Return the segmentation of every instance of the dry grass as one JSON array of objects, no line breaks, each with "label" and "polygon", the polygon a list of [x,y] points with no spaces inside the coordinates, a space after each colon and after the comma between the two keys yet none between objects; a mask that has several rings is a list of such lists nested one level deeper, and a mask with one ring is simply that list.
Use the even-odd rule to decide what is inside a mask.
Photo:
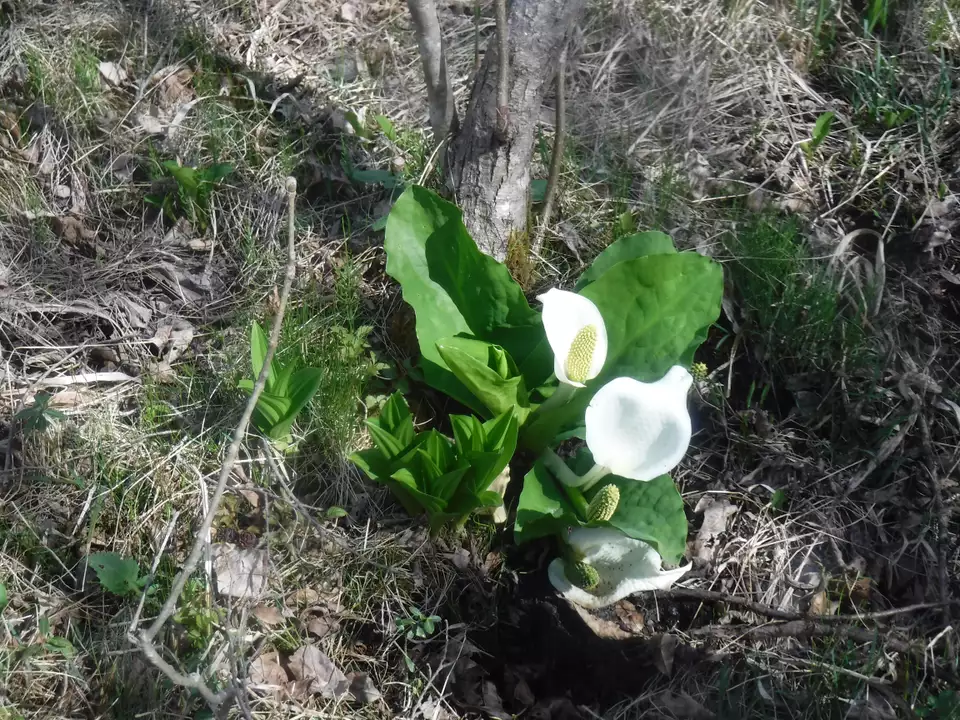
[{"label": "dry grass", "polygon": [[[394,388],[410,352],[410,327],[397,293],[385,279],[376,222],[389,209],[389,190],[351,176],[351,169],[389,171],[407,183],[431,174],[420,66],[403,3],[241,2],[136,4],[101,0],[52,6],[23,1],[0,22],[0,342],[3,353],[4,431],[11,439],[0,489],[0,578],[10,600],[0,616],[0,717],[184,717],[202,709],[198,699],[167,684],[130,649],[125,636],[137,603],[111,596],[84,567],[84,556],[103,549],[136,558],[143,573],[158,563],[145,617],[155,612],[188,546],[241,398],[235,382],[246,373],[247,322],[269,313],[278,271],[284,176],[298,178],[298,282],[280,353],[331,369],[279,480],[251,442],[212,541],[256,544],[270,555],[270,586],[256,609],[216,594],[209,562],[193,581],[164,652],[188,669],[247,677],[255,657],[315,643],[344,671],[367,673],[384,697],[367,705],[250,690],[250,713],[257,717],[455,717],[466,709],[479,666],[528,671],[516,657],[485,658],[477,638],[514,622],[496,616],[496,570],[486,566],[491,536],[478,526],[462,546],[430,543],[375,489],[363,484],[344,457],[363,440],[362,416]],[[736,511],[685,585],[731,594],[782,610],[853,613],[956,598],[960,573],[956,517],[958,256],[951,240],[960,224],[956,53],[960,48],[955,2],[916,3],[876,38],[866,36],[853,12],[834,3],[604,1],[593,4],[571,43],[567,142],[555,219],[530,284],[531,291],[569,278],[617,234],[654,227],[730,265],[725,313],[703,352],[714,373],[698,410],[700,432],[679,480],[692,515],[702,497],[724,500]],[[948,717],[932,704],[947,696],[956,611],[923,610],[884,624],[876,640],[704,637],[704,627],[762,624],[766,619],[732,606],[642,599],[637,601],[650,629],[675,634],[714,660],[645,679],[630,698],[611,697],[589,711],[601,717]],[[164,189],[157,163],[170,159],[197,166],[229,162],[235,171],[213,195],[208,232],[166,221],[143,203],[144,194]],[[445,6],[442,19],[458,98],[466,98],[474,59],[472,6]],[[802,317],[810,298],[828,298],[844,321],[827,322],[819,347],[780,349],[782,318]],[[67,417],[43,433],[18,433],[11,417],[45,390]],[[396,628],[416,608],[446,619],[430,641],[410,643]],[[797,233],[777,234],[758,256],[743,245],[759,215],[777,227],[795,217]],[[830,136],[812,153],[801,146],[822,112],[836,113]],[[536,177],[546,177],[554,111],[545,106]],[[769,248],[790,250],[788,279],[771,271]],[[896,640],[929,645],[925,663],[890,648]],[[112,62],[127,75],[117,84],[101,76],[99,62]],[[482,2],[481,36],[493,33],[490,9]],[[395,140],[378,130],[377,114],[391,119]],[[359,137],[347,113],[355,113],[371,137]],[[331,505],[348,510],[341,520],[325,518]],[[177,518],[171,539],[161,552],[170,518]],[[508,708],[524,703],[499,688]]]}]

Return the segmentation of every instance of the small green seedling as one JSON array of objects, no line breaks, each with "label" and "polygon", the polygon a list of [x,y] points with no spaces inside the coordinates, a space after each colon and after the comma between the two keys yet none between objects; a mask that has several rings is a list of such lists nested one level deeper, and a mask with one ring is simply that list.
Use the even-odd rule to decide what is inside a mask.
[{"label": "small green seedling", "polygon": [[832,110],[820,115],[815,122],[812,134],[810,139],[802,143],[801,146],[809,159],[813,154],[829,135],[835,114]]},{"label": "small green seedling", "polygon": [[135,559],[127,557],[111,552],[102,552],[88,556],[88,564],[96,572],[100,585],[108,592],[121,597],[125,597],[139,593],[149,580],[148,576],[141,576],[139,564]]},{"label": "small green seedling", "polygon": [[33,406],[21,409],[13,418],[21,423],[22,432],[26,433],[43,432],[50,426],[52,420],[61,420],[66,417],[61,411],[48,407],[53,397],[47,393],[38,393],[35,397]]},{"label": "small green seedling", "polygon": [[396,618],[395,622],[398,629],[410,641],[426,639],[434,634],[437,625],[441,620],[440,616],[432,615],[428,616],[424,615],[420,609],[414,606],[410,606],[408,617],[400,618]]},{"label": "small green seedling", "polygon": [[774,511],[781,512],[786,508],[787,502],[787,494],[781,489],[777,489],[772,495],[769,504]]},{"label": "small green seedling", "polygon": [[392,121],[386,116],[377,114],[375,120],[386,138],[392,142],[397,143],[398,135]]},{"label": "small green seedling", "polygon": [[201,232],[205,231],[209,222],[210,202],[213,192],[223,180],[233,173],[234,169],[230,164],[221,163],[199,168],[184,166],[173,160],[168,160],[161,164],[164,176],[172,178],[176,184],[176,191],[150,194],[144,198],[147,203],[161,209],[172,222],[185,217]]},{"label": "small green seedling", "polygon": [[344,508],[336,506],[332,506],[327,509],[325,514],[328,519],[336,519],[346,517],[348,514]]},{"label": "small green seedling", "polygon": [[38,620],[38,632],[43,638],[42,648],[48,652],[58,654],[65,658],[70,658],[76,656],[76,650],[70,641],[64,638],[53,636],[49,619],[45,616],[40,616]]},{"label": "small green seedling", "polygon": [[[285,366],[274,359],[271,364],[264,389],[259,398],[253,414],[253,425],[269,439],[285,443],[289,440],[291,428],[298,415],[318,391],[324,375],[323,369],[309,367],[297,369],[291,366]],[[251,358],[253,379],[243,379],[238,387],[251,394],[254,384],[262,369],[268,348],[267,338],[261,326],[254,321],[251,326]]]}]

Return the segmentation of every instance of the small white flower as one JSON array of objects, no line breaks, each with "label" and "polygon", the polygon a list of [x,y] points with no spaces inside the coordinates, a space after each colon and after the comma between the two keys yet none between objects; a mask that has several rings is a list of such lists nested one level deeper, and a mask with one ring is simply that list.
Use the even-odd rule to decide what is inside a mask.
[{"label": "small white flower", "polygon": [[617,378],[604,385],[594,396],[585,413],[586,441],[598,468],[622,477],[642,481],[649,481],[671,470],[680,462],[690,443],[692,431],[686,400],[692,378],[684,368],[675,365],[658,382],[646,383],[625,377]]},{"label": "small white flower", "polygon": [[564,573],[564,563],[562,559],[554,559],[548,567],[549,578],[556,590],[566,599],[588,609],[596,609],[610,605],[634,593],[668,589],[691,568],[690,564],[672,570],[662,571],[662,558],[654,548],[643,541],[630,538],[616,530],[607,528],[579,528],[572,531],[567,540],[582,559],[596,570],[599,576],[599,584],[590,592],[572,584]]},{"label": "small white flower", "polygon": [[537,298],[543,303],[542,319],[547,338],[555,357],[555,374],[560,382],[576,387],[583,387],[586,381],[594,378],[600,373],[606,358],[608,344],[606,330],[602,316],[594,303],[585,297],[572,292],[551,289]]}]

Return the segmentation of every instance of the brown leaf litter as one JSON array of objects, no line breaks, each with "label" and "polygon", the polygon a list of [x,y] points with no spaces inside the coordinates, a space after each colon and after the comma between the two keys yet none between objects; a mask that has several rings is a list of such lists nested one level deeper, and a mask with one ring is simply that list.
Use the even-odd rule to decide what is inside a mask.
[{"label": "brown leaf litter", "polygon": [[340,669],[334,664],[332,660],[315,645],[305,645],[294,652],[289,661],[289,667],[295,681],[295,687],[291,693],[295,695],[301,692],[316,693],[329,698],[340,698],[347,694],[350,688],[350,682]]},{"label": "brown leaf litter", "polygon": [[229,597],[256,601],[263,595],[269,580],[269,556],[266,550],[241,549],[231,544],[213,544],[214,562],[218,592]]}]

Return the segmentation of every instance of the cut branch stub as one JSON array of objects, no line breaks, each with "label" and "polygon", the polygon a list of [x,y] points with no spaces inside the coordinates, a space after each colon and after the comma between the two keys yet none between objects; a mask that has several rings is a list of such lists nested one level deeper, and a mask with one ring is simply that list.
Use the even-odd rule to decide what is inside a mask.
[{"label": "cut branch stub", "polygon": [[451,183],[464,216],[464,221],[481,250],[501,260],[505,258],[510,234],[524,234],[527,230],[529,194],[529,173],[536,128],[544,95],[552,80],[568,33],[582,14],[587,0],[515,0],[511,3],[507,32],[509,89],[509,133],[506,142],[501,142],[497,127],[504,125],[498,96],[499,56],[495,46],[489,48],[477,74],[465,118],[449,149],[447,159]]}]

